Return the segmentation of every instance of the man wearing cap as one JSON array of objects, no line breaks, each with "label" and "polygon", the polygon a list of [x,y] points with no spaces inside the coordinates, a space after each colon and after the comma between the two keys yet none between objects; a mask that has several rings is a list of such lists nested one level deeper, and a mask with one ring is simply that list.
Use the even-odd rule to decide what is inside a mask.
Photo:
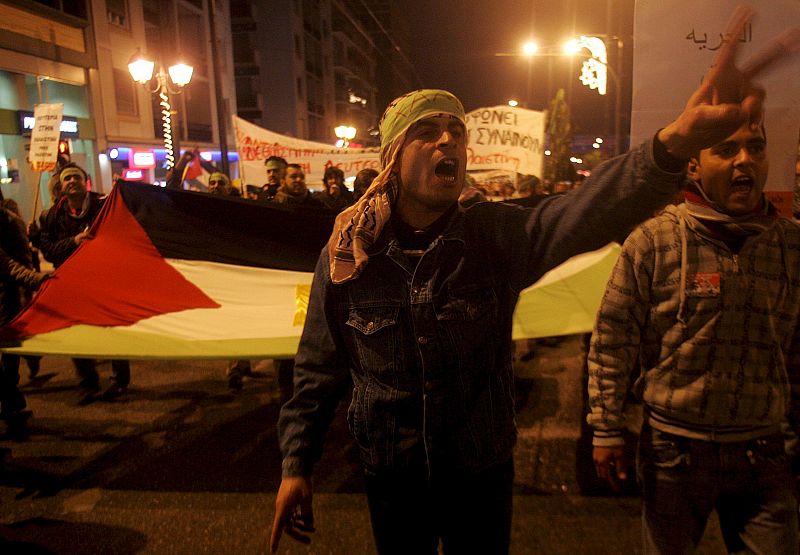
[{"label": "man wearing cap", "polygon": [[[58,175],[61,184],[62,196],[54,206],[49,210],[41,231],[40,243],[43,256],[57,268],[88,238],[91,225],[103,206],[105,198],[98,194],[87,190],[87,174],[82,168],[72,162],[62,167]],[[80,390],[77,402],[80,406],[93,402],[100,391],[99,378],[94,360],[90,359],[74,358],[73,362],[80,379]],[[103,393],[103,398],[111,399],[124,393],[130,381],[130,366],[128,360],[112,360],[112,383]]]},{"label": "man wearing cap", "polygon": [[[306,542],[313,527],[311,474],[321,455],[325,433],[341,397],[353,390],[347,420],[359,446],[377,552],[436,554],[441,540],[445,553],[508,553],[510,539],[515,428],[511,338],[512,316],[519,292],[569,257],[618,239],[674,197],[685,176],[685,155],[715,144],[761,108],[761,96],[751,88],[748,79],[727,60],[702,86],[713,94],[695,94],[677,120],[635,149],[600,166],[580,189],[546,199],[533,208],[482,202],[464,211],[457,202],[463,187],[467,155],[463,105],[451,93],[439,90],[419,90],[392,101],[380,121],[382,171],[358,203],[340,214],[316,267],[305,326],[296,358],[294,396],[280,409],[279,432],[283,463],[269,548],[276,551],[282,532]],[[734,40],[720,49],[730,54]]]}]

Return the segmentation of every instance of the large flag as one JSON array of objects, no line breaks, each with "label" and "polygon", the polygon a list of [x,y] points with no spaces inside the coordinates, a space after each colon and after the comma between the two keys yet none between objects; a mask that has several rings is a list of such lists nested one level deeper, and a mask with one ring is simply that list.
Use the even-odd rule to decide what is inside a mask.
[{"label": "large flag", "polygon": [[148,185],[122,182],[115,187],[92,228],[93,239],[82,244],[43,286],[31,304],[1,332],[6,350],[17,352],[127,358],[246,358],[292,356],[297,348],[316,260],[332,229],[334,214],[326,210],[305,209],[301,211],[276,204],[267,205],[240,199],[164,189]]},{"label": "large flag", "polygon": [[[315,264],[332,228],[334,214],[326,210],[300,209],[202,193],[169,190],[138,183],[122,182],[115,187],[91,230],[93,238],[83,243],[43,286],[27,309],[0,331],[1,350],[23,354],[42,354],[131,359],[154,358],[280,358],[293,356],[299,343]],[[590,331],[619,247],[610,246],[593,253],[579,255],[549,273],[521,295],[514,318],[514,340]]]}]

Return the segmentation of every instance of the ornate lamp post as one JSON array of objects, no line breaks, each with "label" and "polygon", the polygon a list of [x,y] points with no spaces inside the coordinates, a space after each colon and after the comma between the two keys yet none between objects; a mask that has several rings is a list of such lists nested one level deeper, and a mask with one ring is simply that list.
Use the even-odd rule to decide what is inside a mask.
[{"label": "ornate lamp post", "polygon": [[193,67],[184,63],[180,63],[170,66],[166,72],[163,66],[159,65],[159,71],[154,75],[155,62],[146,58],[138,48],[129,61],[128,68],[133,80],[147,87],[154,76],[157,84],[149,91],[158,96],[160,100],[164,145],[166,152],[166,162],[167,170],[175,165],[175,157],[172,127],[172,108],[170,100],[170,94],[180,94],[184,86],[188,85],[192,78]]},{"label": "ornate lamp post", "polygon": [[[578,54],[584,49],[588,50],[590,55],[583,63],[580,78],[581,82],[592,89],[596,89],[600,95],[605,95],[607,91],[607,82],[609,73],[613,78],[615,90],[614,125],[614,135],[615,139],[614,154],[619,154],[621,147],[621,133],[620,129],[621,107],[621,86],[619,75],[608,62],[606,45],[603,39],[595,36],[581,36],[567,42],[564,47],[565,54]],[[621,48],[621,43],[618,38],[618,48]]]}]

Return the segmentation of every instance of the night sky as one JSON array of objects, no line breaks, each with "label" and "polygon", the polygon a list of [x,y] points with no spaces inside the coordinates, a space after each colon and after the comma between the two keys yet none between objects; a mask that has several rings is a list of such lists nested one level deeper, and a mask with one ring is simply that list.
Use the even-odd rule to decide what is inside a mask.
[{"label": "night sky", "polygon": [[[565,88],[573,113],[573,130],[575,134],[608,134],[613,128],[614,84],[610,77],[608,100],[578,81],[581,59],[562,56],[539,56],[530,61],[530,90],[528,82],[529,59],[521,56],[496,56],[497,53],[516,53],[527,39],[534,39],[542,48],[550,46],[560,48],[564,40],[580,34],[621,36],[624,43],[624,61],[621,74],[623,109],[622,130],[626,133],[629,123],[633,20],[633,0],[567,0],[546,2],[541,0],[463,0],[446,2],[442,0],[408,0],[412,40],[411,55],[423,86],[448,89],[460,98],[468,111],[479,107],[504,104],[513,97],[534,110],[546,109],[548,99],[559,88]],[[618,69],[616,44],[609,48],[609,63]]]}]

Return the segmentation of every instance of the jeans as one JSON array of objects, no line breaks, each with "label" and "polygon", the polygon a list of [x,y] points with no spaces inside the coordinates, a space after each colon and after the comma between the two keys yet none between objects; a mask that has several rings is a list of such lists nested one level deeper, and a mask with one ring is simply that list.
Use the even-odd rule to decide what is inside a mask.
[{"label": "jeans", "polygon": [[513,460],[501,464],[473,475],[463,475],[445,470],[437,477],[429,478],[425,463],[374,473],[365,468],[365,485],[375,541],[379,555],[436,555],[441,538],[444,554],[478,553],[485,555],[507,554],[509,550],[512,512],[512,491],[514,475]]},{"label": "jeans", "polygon": [[643,498],[643,531],[644,551],[648,554],[676,554],[693,553],[701,538],[711,511],[717,510],[726,547],[730,553],[750,553],[767,555],[798,554],[798,507],[783,437],[780,433],[748,441],[724,443],[691,439],[658,431],[645,424],[640,439],[637,466]]}]

